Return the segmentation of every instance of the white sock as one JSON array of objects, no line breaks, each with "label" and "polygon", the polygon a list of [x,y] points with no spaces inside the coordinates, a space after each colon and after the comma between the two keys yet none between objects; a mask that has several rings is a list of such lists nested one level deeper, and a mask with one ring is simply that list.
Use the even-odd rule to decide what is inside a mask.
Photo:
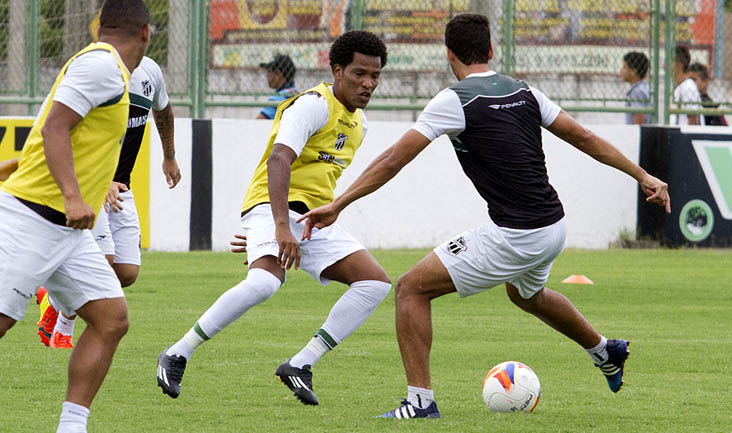
[{"label": "white sock", "polygon": [[609,356],[606,348],[607,344],[607,340],[603,335],[601,341],[598,345],[594,347],[589,349],[585,349],[592,359],[596,365],[601,365],[606,362],[609,358]]},{"label": "white sock", "polygon": [[178,342],[171,347],[166,353],[170,355],[177,354],[190,358],[193,352],[202,342],[211,338],[241,316],[252,307],[269,299],[281,285],[281,281],[275,276],[266,270],[254,268],[249,270],[246,279],[241,282],[221,295],[215,302],[199,319],[194,327]]},{"label": "white sock", "polygon": [[350,287],[341,297],[332,308],[327,319],[321,328],[326,331],[334,339],[336,345],[353,333],[372,313],[379,304],[386,297],[392,284],[374,280],[364,280],[353,283]]},{"label": "white sock", "polygon": [[326,353],[332,349],[325,341],[323,337],[319,334],[326,331],[321,329],[308,343],[301,351],[290,359],[289,364],[294,367],[299,368],[303,368],[304,365],[310,365],[311,367]]},{"label": "white sock", "polygon": [[434,395],[433,390],[418,387],[408,386],[408,396],[407,401],[417,408],[423,409],[427,408],[434,400]]},{"label": "white sock", "polygon": [[75,317],[72,319],[66,318],[63,314],[59,313],[58,318],[56,324],[54,328],[54,333],[58,332],[64,335],[69,336],[73,336],[74,327],[76,319]]},{"label": "white sock", "polygon": [[350,287],[333,306],[326,321],[304,348],[289,361],[291,366],[301,368],[305,365],[313,365],[326,353],[331,350],[344,339],[354,332],[372,313],[379,304],[386,296],[391,288],[391,284],[375,280],[364,280],[353,283]]},{"label": "white sock", "polygon": [[62,406],[59,424],[57,429],[57,433],[87,433],[86,426],[89,413],[89,409],[83,406],[71,402],[65,401]]},{"label": "white sock", "polygon": [[197,322],[183,337],[183,338],[170,347],[166,352],[167,355],[171,356],[175,355],[182,356],[187,359],[190,359],[194,351],[197,347],[208,339],[199,334],[196,328],[200,329]]}]

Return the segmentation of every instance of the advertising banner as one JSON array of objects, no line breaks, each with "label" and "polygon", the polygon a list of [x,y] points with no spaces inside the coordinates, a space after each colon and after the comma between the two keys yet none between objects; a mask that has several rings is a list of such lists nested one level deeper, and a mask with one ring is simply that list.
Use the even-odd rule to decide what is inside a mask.
[{"label": "advertising banner", "polygon": [[[131,176],[131,187],[134,193],[141,229],[141,248],[148,248],[150,244],[149,224],[150,198],[150,143],[149,132],[150,128],[149,123],[146,127],[140,151]],[[0,117],[0,161],[19,157],[26,139],[34,122],[34,118],[18,118]]]},{"label": "advertising banner", "polygon": [[642,128],[641,139],[641,165],[668,182],[672,203],[672,214],[666,215],[644,204],[645,195],[639,190],[638,223],[638,236],[658,240],[668,246],[732,247],[732,133],[721,127],[699,128],[700,132],[683,132],[677,128]]}]

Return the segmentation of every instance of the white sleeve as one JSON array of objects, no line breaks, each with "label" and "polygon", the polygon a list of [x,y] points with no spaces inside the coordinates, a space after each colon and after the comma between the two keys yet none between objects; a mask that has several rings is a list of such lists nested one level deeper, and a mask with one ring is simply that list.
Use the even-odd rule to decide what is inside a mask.
[{"label": "white sleeve", "polygon": [[443,90],[439,93],[429,102],[420,115],[416,123],[412,128],[427,138],[431,141],[444,134],[455,135],[465,129],[465,120],[463,108],[458,95],[452,90],[448,88]]},{"label": "white sleeve", "polygon": [[167,93],[166,85],[163,74],[158,64],[151,59],[150,60],[151,67],[150,73],[155,81],[155,92],[152,103],[152,109],[158,111],[164,110],[169,102],[169,97]]},{"label": "white sleeve", "polygon": [[537,89],[533,87],[529,86],[534,96],[539,104],[542,122],[542,127],[547,127],[551,125],[556,119],[561,112],[561,108],[547,97],[543,93]]},{"label": "white sleeve", "polygon": [[327,102],[325,98],[316,93],[306,94],[301,96],[284,111],[280,120],[279,130],[274,142],[288,146],[299,156],[310,137],[326,125],[329,115],[329,111]]},{"label": "white sleeve", "polygon": [[113,53],[103,50],[98,50],[85,53],[72,61],[58,86],[52,100],[62,103],[83,117],[92,109],[121,95],[124,91],[125,86],[119,66]]}]

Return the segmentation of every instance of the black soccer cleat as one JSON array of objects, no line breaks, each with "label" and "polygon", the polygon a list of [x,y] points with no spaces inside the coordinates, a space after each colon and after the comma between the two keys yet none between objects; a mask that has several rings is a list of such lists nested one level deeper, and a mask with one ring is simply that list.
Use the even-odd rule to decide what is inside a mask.
[{"label": "black soccer cleat", "polygon": [[630,342],[621,339],[613,340],[607,340],[607,350],[609,358],[606,362],[600,365],[594,364],[601,369],[606,378],[608,385],[612,392],[616,393],[620,390],[624,383],[623,379],[625,363],[630,353],[628,349]]},{"label": "black soccer cleat", "polygon": [[311,365],[306,365],[301,368],[292,367],[287,360],[278,366],[275,374],[294,394],[304,405],[319,405],[318,397],[313,393]]},{"label": "black soccer cleat", "polygon": [[180,387],[183,374],[184,373],[187,361],[185,357],[177,355],[167,355],[166,353],[169,348],[167,348],[161,352],[158,359],[157,376],[158,386],[162,387],[162,392],[173,398],[177,398],[180,393]]}]

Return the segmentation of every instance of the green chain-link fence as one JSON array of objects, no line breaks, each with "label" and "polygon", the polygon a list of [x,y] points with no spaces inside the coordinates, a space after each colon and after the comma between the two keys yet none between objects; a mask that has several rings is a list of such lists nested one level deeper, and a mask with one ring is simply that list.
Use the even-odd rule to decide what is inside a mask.
[{"label": "green chain-link fence", "polygon": [[[712,0],[217,0],[148,0],[154,31],[148,54],[162,66],[174,104],[185,114],[196,117],[232,116],[253,117],[272,93],[261,65],[279,54],[289,55],[297,69],[294,81],[300,90],[330,79],[328,47],[337,36],[350,29],[365,29],[380,35],[388,45],[389,61],[369,110],[399,110],[412,116],[437,92],[455,80],[446,62],[443,37],[445,23],[455,14],[471,12],[484,14],[490,18],[495,55],[490,65],[498,71],[527,80],[572,113],[595,113],[593,118],[605,123],[623,122],[626,112],[649,114],[659,123],[668,123],[671,113],[700,113],[699,106],[677,103],[673,96],[679,77],[674,71],[675,45],[688,46],[692,63],[704,64],[709,76],[707,95],[721,104],[717,112],[702,111],[707,114],[732,113],[732,1]],[[90,41],[89,26],[103,0],[0,0],[0,101],[0,114],[32,114],[50,87],[60,66],[67,58]],[[647,61],[648,100],[628,108],[626,94],[632,86],[620,76],[624,56],[630,52],[641,53]]]}]

